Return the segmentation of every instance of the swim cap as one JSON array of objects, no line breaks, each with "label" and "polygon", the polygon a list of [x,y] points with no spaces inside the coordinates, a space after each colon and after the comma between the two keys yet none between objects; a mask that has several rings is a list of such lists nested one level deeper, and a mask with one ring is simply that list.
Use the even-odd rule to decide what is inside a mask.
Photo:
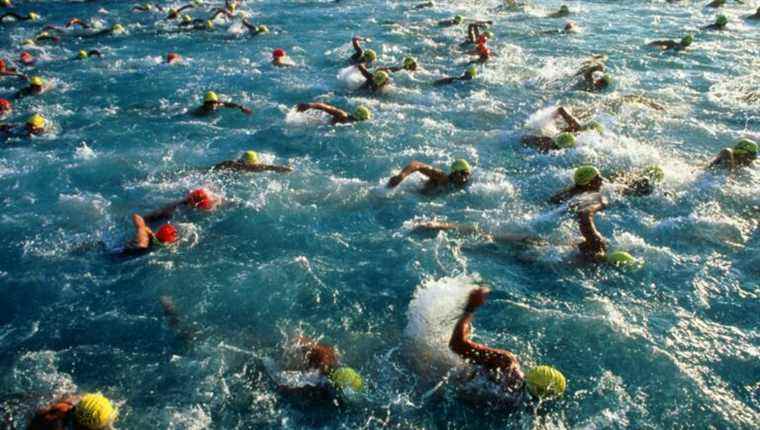
[{"label": "swim cap", "polygon": [[88,58],[88,53],[86,51],[82,50],[81,49],[78,53],[78,58],[80,59],[84,59]]},{"label": "swim cap", "polygon": [[33,56],[29,52],[25,51],[20,54],[20,60],[25,64],[29,64],[33,62],[34,60]]},{"label": "swim cap", "polygon": [[181,20],[186,23],[188,23],[192,22],[192,17],[186,14],[184,14],[181,16]]},{"label": "swim cap", "polygon": [[588,130],[592,129],[596,131],[601,134],[604,132],[604,127],[600,122],[596,121],[590,121],[583,126],[583,130]]},{"label": "swim cap", "polygon": [[2,0],[2,2],[3,6],[10,7],[12,6],[12,4],[11,0]]},{"label": "swim cap", "polygon": [[214,205],[213,201],[206,190],[202,188],[200,188],[190,192],[187,197],[188,203],[193,207],[201,209],[208,210],[212,209]]},{"label": "swim cap", "polygon": [[371,49],[367,49],[364,53],[362,57],[362,59],[366,62],[371,62],[376,60],[377,56],[375,51]]},{"label": "swim cap", "polygon": [[583,186],[587,185],[600,175],[599,170],[595,167],[590,165],[586,165],[580,167],[575,170],[574,175],[574,183],[579,186]]},{"label": "swim cap", "polygon": [[661,182],[664,178],[664,171],[659,166],[655,165],[651,165],[644,169],[642,173],[645,176],[651,179],[654,183]]},{"label": "swim cap", "polygon": [[35,45],[35,41],[31,39],[24,39],[21,43],[21,45]]},{"label": "swim cap", "polygon": [[415,70],[417,67],[417,61],[412,57],[405,57],[403,61],[403,68],[406,70]]},{"label": "swim cap", "polygon": [[167,62],[171,62],[177,60],[181,59],[180,58],[179,54],[172,52],[171,52],[167,54]]},{"label": "swim cap", "polygon": [[145,3],[142,7],[148,11],[153,11],[154,8],[152,4],[148,3]]},{"label": "swim cap", "polygon": [[4,60],[0,59],[0,71],[2,71],[6,69],[6,62],[5,64]]},{"label": "swim cap", "polygon": [[178,238],[177,230],[173,225],[169,224],[163,224],[155,234],[155,238],[159,240],[163,244],[170,244],[176,242]]},{"label": "swim cap", "polygon": [[206,103],[211,102],[219,102],[219,98],[217,94],[216,93],[212,91],[208,91],[205,96],[204,98],[204,102]]},{"label": "swim cap", "polygon": [[728,18],[724,15],[718,15],[715,23],[716,25],[721,27],[726,26],[728,22]]},{"label": "swim cap", "polygon": [[243,158],[244,164],[249,165],[255,165],[259,163],[258,155],[255,151],[249,150],[244,153]]},{"label": "swim cap", "polygon": [[693,43],[693,36],[689,34],[682,38],[681,43],[684,47],[688,47],[689,46]]},{"label": "swim cap", "polygon": [[489,48],[484,44],[478,44],[477,47],[478,54],[482,56],[490,56],[491,52],[490,48]]},{"label": "swim cap", "polygon": [[452,172],[452,173],[457,172],[461,172],[470,173],[471,169],[470,165],[469,164],[466,160],[462,159],[458,159],[453,162],[450,168]]},{"label": "swim cap", "polygon": [[48,37],[51,35],[46,31],[42,31],[35,37],[40,38]]},{"label": "swim cap", "polygon": [[608,74],[604,74],[600,79],[601,81],[604,85],[604,87],[607,87],[613,84],[613,78]]},{"label": "swim cap", "polygon": [[107,398],[100,393],[90,394],[84,395],[78,404],[74,407],[74,419],[77,424],[91,430],[99,430],[104,429],[116,420],[118,412]]},{"label": "swim cap", "polygon": [[114,25],[111,30],[114,34],[120,34],[124,32],[125,30],[125,29],[122,25],[117,23],[117,24]]},{"label": "swim cap", "polygon": [[740,155],[744,155],[748,154],[756,156],[758,151],[758,144],[751,140],[746,138],[743,138],[736,142],[733,148],[734,154]]},{"label": "swim cap", "polygon": [[354,117],[360,121],[365,121],[371,119],[372,115],[370,110],[367,107],[363,106],[359,106],[356,110],[354,114]]},{"label": "swim cap", "polygon": [[341,389],[351,388],[354,391],[361,391],[363,387],[364,383],[362,376],[355,370],[349,367],[340,367],[329,374],[328,378],[334,387]]},{"label": "swim cap", "polygon": [[475,78],[477,75],[477,68],[473,65],[472,64],[465,72],[467,76],[471,78]]},{"label": "swim cap", "polygon": [[494,35],[491,31],[485,31],[485,32],[481,34],[486,37],[487,39],[491,39],[495,36]]},{"label": "swim cap", "polygon": [[375,85],[379,87],[387,83],[389,76],[387,72],[383,71],[378,71],[373,74],[373,81]]},{"label": "swim cap", "polygon": [[478,44],[483,44],[487,43],[488,39],[488,37],[484,34],[480,34],[477,39],[476,42]]},{"label": "swim cap", "polygon": [[453,21],[457,24],[461,23],[463,21],[463,17],[460,15],[456,15],[453,19]]},{"label": "swim cap", "polygon": [[568,13],[569,11],[569,7],[565,5],[561,5],[559,11],[560,12],[564,13]]},{"label": "swim cap", "polygon": [[638,260],[629,253],[627,252],[618,250],[608,254],[606,261],[611,264],[617,267],[625,267],[638,266],[642,264],[642,262]]},{"label": "swim cap", "polygon": [[558,135],[554,140],[555,146],[561,149],[572,148],[576,146],[576,140],[575,136],[571,133],[567,132],[563,132]]},{"label": "swim cap", "polygon": [[213,21],[209,20],[208,19],[205,23],[206,28],[208,29],[212,29],[214,28],[214,24]]},{"label": "swim cap", "polygon": [[10,101],[6,99],[2,98],[0,98],[0,112],[7,112],[11,110],[12,110],[12,105]]},{"label": "swim cap", "polygon": [[41,17],[36,13],[34,12],[30,12],[29,15],[28,14],[30,20],[35,21],[39,19]]},{"label": "swim cap", "polygon": [[44,86],[44,79],[39,76],[35,76],[30,79],[30,84],[34,86]]},{"label": "swim cap", "polygon": [[563,394],[566,388],[566,380],[564,375],[556,369],[547,365],[541,365],[530,370],[526,376],[525,380],[528,391],[535,397],[539,398],[548,397],[559,396]]},{"label": "swim cap", "polygon": [[27,119],[26,124],[36,129],[41,129],[45,127],[46,121],[46,120],[42,115],[38,114],[33,114]]},{"label": "swim cap", "polygon": [[261,25],[257,28],[257,32],[262,33],[268,33],[269,31],[268,27],[265,25]]},{"label": "swim cap", "polygon": [[274,50],[273,50],[272,54],[273,58],[277,59],[278,58],[285,57],[286,55],[285,51],[283,49],[279,48],[278,48]]},{"label": "swim cap", "polygon": [[229,3],[231,4],[228,4],[228,10],[231,12],[235,12],[236,10],[237,5],[233,3]]}]

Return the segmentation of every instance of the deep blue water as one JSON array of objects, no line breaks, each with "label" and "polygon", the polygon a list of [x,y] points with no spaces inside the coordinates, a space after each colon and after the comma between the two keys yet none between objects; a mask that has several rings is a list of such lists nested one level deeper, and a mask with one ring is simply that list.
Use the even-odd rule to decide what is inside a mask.
[{"label": "deep blue water", "polygon": [[[67,36],[61,44],[33,48],[39,63],[23,71],[48,78],[52,87],[41,96],[22,99],[5,122],[22,123],[30,112],[43,112],[53,124],[48,137],[8,140],[0,153],[0,407],[20,424],[34,407],[65,391],[102,391],[121,405],[119,428],[666,428],[755,428],[760,420],[760,258],[758,164],[729,175],[702,171],[711,158],[739,137],[760,138],[760,102],[741,99],[759,88],[760,23],[742,19],[755,9],[731,2],[721,10],[731,20],[725,32],[699,32],[717,13],[699,3],[567,1],[582,32],[574,35],[539,34],[563,26],[566,20],[544,18],[562,3],[538,0],[520,12],[496,12],[497,1],[438,2],[436,7],[414,12],[411,1],[247,1],[240,10],[272,31],[253,38],[236,23],[218,20],[214,31],[175,34],[159,13],[130,13],[131,1],[76,2],[19,0],[17,10],[39,12],[40,22],[0,24],[0,59],[18,59],[20,43],[45,25],[92,17],[101,27],[124,23],[126,35],[88,39]],[[472,278],[486,280],[495,291],[475,320],[476,340],[516,352],[525,367],[549,362],[568,376],[568,393],[538,410],[513,413],[464,404],[453,382],[429,395],[442,376],[425,373],[431,359],[411,346],[426,345],[431,356],[446,357],[446,341],[433,333],[450,331],[455,313],[451,298],[465,295]],[[610,186],[604,191],[611,205],[596,221],[613,249],[626,249],[647,262],[638,272],[573,264],[574,244],[580,240],[574,217],[544,201],[570,182],[574,166],[595,162],[606,174],[660,164],[667,176],[653,196],[625,199]],[[365,394],[346,408],[300,403],[279,394],[264,363],[278,360],[283,342],[300,332],[337,346],[345,362],[363,372],[369,384]],[[109,255],[131,237],[130,213],[150,211],[202,185],[225,197],[225,204],[211,215],[182,210],[175,218],[185,239],[178,247],[128,261],[116,261]],[[556,104],[589,111],[606,126],[602,136],[585,133],[576,148],[542,155],[518,142]],[[355,91],[343,75],[355,33],[369,38],[381,64],[398,65],[406,54],[418,58],[422,71],[393,75],[393,89],[379,96]],[[445,169],[456,158],[467,158],[475,168],[471,187],[439,198],[418,195],[421,179],[413,176],[394,192],[383,188],[389,177],[414,158]],[[469,58],[460,47],[465,27],[438,28],[435,21],[456,15],[494,20],[493,58],[472,82],[433,88],[433,79],[462,73]],[[475,224],[499,232],[525,232],[543,237],[550,245],[528,251],[451,233],[425,236],[411,231],[414,222],[436,219]],[[363,103],[374,111],[370,122],[334,127],[294,113],[297,102],[325,101],[350,110]],[[268,162],[293,165],[292,174],[207,174],[198,169],[239,155],[252,148]],[[615,82],[613,90],[595,95],[573,89],[580,63],[594,53],[607,53]],[[254,109],[250,117],[231,110],[201,120],[187,115],[209,89]],[[167,325],[158,299],[171,295],[185,325],[195,329],[196,340],[186,343]],[[680,37],[694,32],[696,41],[686,52],[665,54],[643,47],[649,40]],[[272,49],[285,48],[298,67],[280,70],[268,63]],[[618,100],[636,93],[665,106],[666,112]],[[9,97],[23,85],[14,78],[1,79],[0,97]],[[80,49],[100,49],[103,59],[73,60]],[[161,61],[169,50],[182,54],[185,63],[168,66]],[[427,328],[410,323],[423,311],[434,317]],[[203,18],[218,1],[190,13]]]}]

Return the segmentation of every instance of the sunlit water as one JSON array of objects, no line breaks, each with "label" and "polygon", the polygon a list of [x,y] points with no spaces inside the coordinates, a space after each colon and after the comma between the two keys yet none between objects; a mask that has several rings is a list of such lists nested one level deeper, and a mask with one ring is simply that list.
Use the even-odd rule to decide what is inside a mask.
[{"label": "sunlit water", "polygon": [[[742,98],[760,87],[758,22],[744,21],[752,6],[727,3],[728,31],[698,34],[687,52],[662,54],[643,47],[649,40],[680,37],[714,21],[716,12],[699,3],[567,1],[582,32],[575,35],[540,35],[564,25],[564,19],[543,18],[561,3],[544,1],[517,12],[494,12],[497,1],[438,2],[436,7],[413,12],[413,1],[261,1],[245,3],[241,11],[272,31],[256,38],[220,18],[214,32],[157,33],[173,26],[157,22],[163,15],[129,13],[130,2],[33,2],[42,22],[0,25],[0,58],[18,58],[18,45],[45,24],[62,24],[72,16],[93,17],[105,28],[120,21],[129,34],[95,39],[66,38],[61,45],[33,49],[41,59],[31,73],[46,76],[53,86],[46,94],[19,102],[7,122],[23,122],[29,112],[42,111],[53,123],[50,137],[7,141],[0,155],[0,296],[0,407],[20,425],[33,408],[63,392],[101,390],[121,405],[120,428],[551,428],[753,428],[760,420],[760,312],[757,166],[729,175],[702,171],[713,155],[740,136],[760,137],[760,104]],[[495,292],[475,318],[477,340],[514,351],[526,367],[547,362],[565,371],[569,390],[561,400],[511,413],[465,404],[449,370],[462,365],[446,349],[448,335],[471,284],[485,280]],[[544,201],[570,182],[574,166],[595,162],[606,174],[660,164],[667,173],[663,184],[651,197],[624,199],[611,188],[604,191],[611,204],[597,222],[612,248],[625,248],[647,262],[635,273],[572,263],[579,232],[572,216]],[[278,394],[274,372],[286,341],[301,332],[337,346],[346,362],[366,375],[368,390],[347,406],[303,404]],[[211,215],[182,211],[174,218],[184,236],[181,246],[124,262],[108,256],[131,236],[130,213],[150,211],[202,184],[225,197],[227,204]],[[584,132],[576,148],[543,155],[518,144],[521,135],[547,127],[546,110],[558,104],[589,112],[607,128],[602,136]],[[468,158],[475,168],[471,187],[444,197],[423,197],[416,193],[422,181],[414,176],[393,192],[383,188],[389,177],[414,158],[444,168],[455,158]],[[355,33],[370,38],[381,64],[398,65],[406,54],[418,58],[422,71],[395,73],[391,90],[378,96],[354,91],[356,72],[345,69]],[[461,49],[465,27],[438,28],[435,21],[456,15],[494,20],[493,58],[472,82],[433,88],[431,80],[462,73],[469,58]],[[528,249],[484,243],[479,237],[413,232],[414,222],[434,219],[478,224],[492,231],[540,235],[549,245]],[[375,112],[370,122],[338,127],[293,111],[296,103],[320,99],[350,110],[363,103]],[[574,90],[573,72],[593,53],[606,53],[616,80],[613,91],[594,95]],[[293,165],[293,174],[206,174],[198,168],[236,157],[246,149],[256,149],[267,162]],[[209,88],[254,109],[251,117],[231,110],[203,120],[186,115]],[[172,296],[185,328],[196,336],[188,343],[166,325],[158,298]],[[269,64],[271,50],[284,47],[298,67],[278,70]],[[630,93],[645,96],[666,107],[667,112],[615,101]],[[0,96],[9,97],[22,85],[16,79],[0,80]],[[104,59],[73,60],[79,49],[101,49]],[[161,64],[169,50],[183,54],[185,64]],[[215,1],[192,15],[204,18]]]}]

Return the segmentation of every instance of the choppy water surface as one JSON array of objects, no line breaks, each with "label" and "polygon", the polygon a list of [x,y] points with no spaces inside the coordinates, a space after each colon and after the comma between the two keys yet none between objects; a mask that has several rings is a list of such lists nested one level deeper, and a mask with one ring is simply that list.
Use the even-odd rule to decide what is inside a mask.
[{"label": "choppy water surface", "polygon": [[[8,141],[0,154],[0,296],[0,406],[20,423],[33,406],[66,391],[101,390],[121,404],[120,428],[667,428],[752,428],[760,422],[759,179],[757,166],[729,175],[701,170],[714,154],[741,136],[760,138],[760,104],[745,95],[760,88],[758,23],[742,19],[754,9],[731,1],[721,11],[731,19],[727,32],[699,33],[687,52],[660,54],[642,46],[653,39],[680,37],[714,21],[716,12],[699,3],[568,1],[581,34],[541,35],[564,25],[564,20],[544,18],[561,3],[543,0],[517,12],[495,12],[498,1],[437,2],[435,7],[414,12],[410,1],[249,1],[240,8],[255,22],[268,25],[272,33],[254,38],[220,18],[214,31],[167,35],[160,14],[132,14],[123,2],[17,1],[19,10],[40,12],[42,21],[0,26],[0,58],[18,58],[19,44],[46,24],[62,24],[71,16],[92,17],[105,28],[120,21],[128,30],[126,36],[67,40],[33,49],[41,59],[31,73],[46,76],[54,87],[43,96],[24,99],[6,121],[19,123],[32,111],[44,112],[55,128],[51,137]],[[570,384],[564,398],[538,410],[509,413],[466,405],[433,365],[447,363],[446,337],[469,284],[486,280],[495,291],[475,319],[477,340],[514,351],[527,367],[548,362],[563,370]],[[625,248],[648,262],[635,273],[571,264],[579,230],[572,216],[544,201],[571,181],[572,168],[588,161],[610,173],[659,163],[666,171],[665,183],[651,197],[626,199],[608,189],[609,207],[597,220],[612,248]],[[345,361],[366,374],[369,390],[347,408],[303,404],[281,396],[265,368],[279,357],[283,342],[300,332],[337,345]],[[210,216],[184,211],[175,218],[186,238],[180,247],[121,263],[107,256],[131,235],[130,213],[152,210],[201,184],[225,196],[228,204]],[[519,145],[519,137],[542,122],[542,111],[558,104],[589,112],[607,128],[603,136],[583,135],[577,148],[543,155]],[[370,38],[381,64],[398,65],[406,54],[418,57],[422,71],[394,75],[394,88],[380,97],[353,91],[350,77],[339,80],[355,33]],[[469,189],[433,199],[414,193],[422,181],[414,176],[393,192],[383,188],[389,177],[413,158],[445,168],[455,158],[468,158],[476,168]],[[464,27],[438,28],[435,22],[455,15],[494,20],[493,59],[473,82],[433,88],[431,80],[464,71]],[[550,245],[534,251],[484,244],[477,238],[453,234],[423,235],[411,231],[413,222],[433,219],[475,223],[493,230],[541,235]],[[294,113],[296,103],[320,99],[350,109],[362,103],[374,110],[372,122],[333,127]],[[257,149],[266,161],[294,166],[293,174],[206,174],[196,168],[239,156],[246,149]],[[616,80],[613,91],[594,95],[574,90],[573,72],[593,53],[605,53]],[[231,111],[203,120],[186,115],[209,88],[253,108],[252,117]],[[187,343],[167,326],[158,301],[170,295],[195,340]],[[279,70],[268,64],[271,50],[284,47],[299,67]],[[642,94],[667,108],[664,113],[640,104],[615,103],[622,95]],[[0,98],[12,95],[22,84],[6,77],[0,81]],[[183,54],[186,63],[167,67],[161,60],[169,50]],[[72,60],[80,49],[100,49],[104,59]]]}]

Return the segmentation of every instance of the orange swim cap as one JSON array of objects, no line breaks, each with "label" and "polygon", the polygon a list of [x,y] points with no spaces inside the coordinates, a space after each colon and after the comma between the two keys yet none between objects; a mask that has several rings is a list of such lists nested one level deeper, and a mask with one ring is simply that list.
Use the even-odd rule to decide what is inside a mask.
[{"label": "orange swim cap", "polygon": [[167,56],[167,63],[172,63],[172,62],[180,60],[181,58],[179,54],[173,52],[169,52]]},{"label": "orange swim cap", "polygon": [[170,224],[166,224],[161,226],[155,235],[155,236],[160,242],[169,244],[177,241],[178,237],[177,231],[175,227]]},{"label": "orange swim cap", "polygon": [[286,54],[284,50],[280,48],[276,48],[278,49],[273,50],[272,54],[274,59],[280,58],[285,56]]},{"label": "orange swim cap", "polygon": [[207,191],[203,188],[199,188],[189,193],[187,198],[188,204],[196,208],[207,210],[213,209],[214,202]]}]

